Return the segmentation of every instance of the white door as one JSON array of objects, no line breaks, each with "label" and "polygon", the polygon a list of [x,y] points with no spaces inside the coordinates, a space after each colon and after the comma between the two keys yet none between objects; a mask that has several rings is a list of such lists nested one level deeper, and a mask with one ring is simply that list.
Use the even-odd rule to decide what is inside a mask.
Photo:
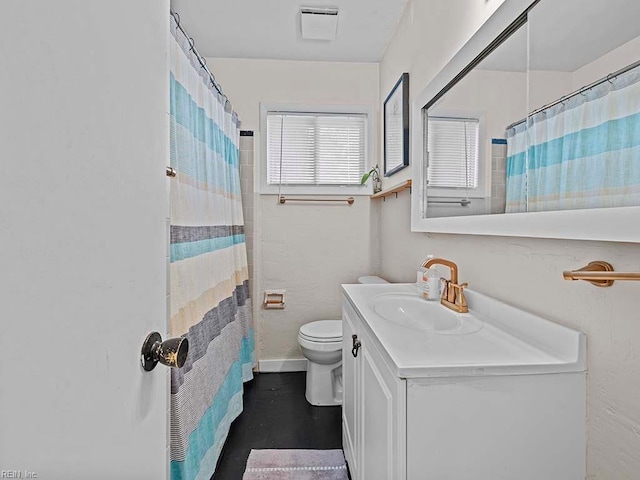
[{"label": "white door", "polygon": [[166,332],[166,285],[168,185],[164,170],[168,162],[168,0],[55,1],[9,0],[2,2],[2,26],[0,34],[0,390],[0,476],[6,478],[18,470],[22,478],[57,479],[99,479],[106,478],[161,479],[167,476],[167,369],[162,365],[146,374],[139,365],[140,346],[149,331]]}]

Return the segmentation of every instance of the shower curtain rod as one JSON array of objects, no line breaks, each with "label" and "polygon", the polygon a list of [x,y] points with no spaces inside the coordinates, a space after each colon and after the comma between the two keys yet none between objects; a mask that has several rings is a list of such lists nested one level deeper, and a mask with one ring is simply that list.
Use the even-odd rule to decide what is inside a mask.
[{"label": "shower curtain rod", "polygon": [[190,51],[193,52],[200,65],[202,69],[204,69],[208,76],[212,86],[215,88],[218,93],[224,97],[225,101],[230,103],[227,96],[222,92],[222,89],[215,79],[214,75],[210,71],[206,65],[206,59],[200,55],[195,46],[195,42],[193,38],[189,36],[181,24],[179,14],[172,9],[170,9],[170,14],[173,18],[176,23],[177,27],[187,40],[190,45]]},{"label": "shower curtain rod", "polygon": [[571,98],[583,93],[598,85],[611,80],[637,67],[640,67],[640,61],[637,61],[596,81],[569,94],[564,96],[557,100],[535,110],[530,113],[528,117],[513,123],[506,127],[506,131],[522,123],[526,122],[529,117],[548,109]]}]

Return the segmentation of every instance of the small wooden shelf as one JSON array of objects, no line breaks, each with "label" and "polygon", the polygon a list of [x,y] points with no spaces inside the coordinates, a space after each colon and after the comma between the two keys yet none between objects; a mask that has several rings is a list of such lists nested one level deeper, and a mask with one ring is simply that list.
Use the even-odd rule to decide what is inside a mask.
[{"label": "small wooden shelf", "polygon": [[383,190],[375,194],[371,195],[371,199],[385,198],[386,197],[393,194],[397,194],[402,191],[407,189],[411,189],[412,185],[412,180],[410,179],[402,183],[393,187]]}]

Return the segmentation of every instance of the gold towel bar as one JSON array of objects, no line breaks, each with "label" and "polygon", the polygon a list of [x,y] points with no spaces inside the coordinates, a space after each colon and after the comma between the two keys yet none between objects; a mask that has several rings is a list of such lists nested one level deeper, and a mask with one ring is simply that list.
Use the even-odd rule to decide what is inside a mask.
[{"label": "gold towel bar", "polygon": [[279,203],[284,205],[286,201],[305,202],[346,202],[351,206],[355,201],[354,197],[349,197],[345,199],[335,199],[313,198],[285,198],[282,194],[279,198]]},{"label": "gold towel bar", "polygon": [[563,276],[565,280],[581,280],[588,281],[596,286],[603,287],[608,287],[612,286],[615,280],[625,280],[640,281],[640,272],[615,272],[613,266],[607,262],[601,261],[595,261],[588,264],[588,265],[578,270],[572,271],[564,271]]}]

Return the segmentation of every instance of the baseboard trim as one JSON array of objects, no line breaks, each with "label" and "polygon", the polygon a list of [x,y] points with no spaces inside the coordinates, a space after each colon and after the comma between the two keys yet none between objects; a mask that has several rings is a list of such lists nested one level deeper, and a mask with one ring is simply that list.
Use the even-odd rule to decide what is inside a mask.
[{"label": "baseboard trim", "polygon": [[259,371],[263,373],[284,372],[292,372],[307,371],[307,359],[282,359],[280,360],[259,360]]}]

